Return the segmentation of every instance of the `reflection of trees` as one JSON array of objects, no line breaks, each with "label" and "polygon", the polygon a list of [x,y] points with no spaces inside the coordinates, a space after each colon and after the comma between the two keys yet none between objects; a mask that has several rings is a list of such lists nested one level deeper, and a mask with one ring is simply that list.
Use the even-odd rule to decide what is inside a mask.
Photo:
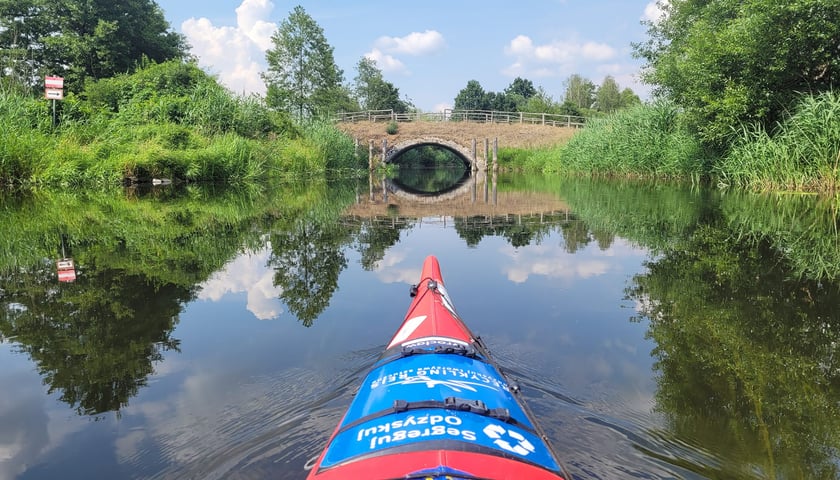
[{"label": "reflection of trees", "polygon": [[371,270],[375,268],[377,263],[384,258],[385,254],[389,248],[397,244],[404,229],[410,228],[410,224],[406,222],[398,222],[387,219],[380,221],[372,218],[361,221],[361,225],[357,236],[356,245],[361,257],[360,261],[362,266],[365,270]]},{"label": "reflection of trees", "polygon": [[117,270],[101,269],[88,265],[84,276],[71,285],[56,286],[51,263],[45,267],[16,273],[13,278],[0,278],[0,289],[3,307],[0,311],[0,333],[19,345],[19,350],[28,354],[36,364],[51,392],[60,392],[60,399],[70,405],[81,415],[93,415],[121,409],[146,383],[147,377],[154,372],[153,363],[162,359],[164,351],[178,349],[178,341],[170,336],[177,320],[181,304],[193,298],[189,289],[169,284],[157,284],[142,275],[129,275]]},{"label": "reflection of trees", "polygon": [[568,214],[555,212],[529,215],[514,215],[459,217],[454,219],[455,223],[454,228],[461,238],[465,240],[468,246],[476,246],[484,237],[495,236],[504,238],[513,246],[517,248],[540,243],[553,231],[561,231],[567,244],[572,241],[577,247],[581,239],[574,236],[566,236],[569,228],[574,233],[583,228],[582,237],[589,243],[589,231],[585,224],[575,219],[570,220]]},{"label": "reflection of trees", "polygon": [[656,396],[658,408],[670,418],[675,437],[693,439],[723,460],[720,475],[735,478],[770,477],[793,478],[838,478],[840,471],[835,455],[840,445],[840,359],[835,352],[840,336],[836,310],[840,300],[840,285],[835,281],[793,280],[790,275],[791,265],[768,240],[737,240],[726,230],[703,225],[688,239],[665,250],[661,258],[648,264],[648,273],[636,277],[628,295],[644,306],[642,313],[650,319],[649,337],[655,340],[659,388]]},{"label": "reflection of trees", "polygon": [[342,249],[351,241],[347,229],[338,222],[332,221],[319,221],[303,218],[286,227],[272,232],[270,239],[272,252],[268,264],[275,269],[274,285],[282,287],[281,299],[305,326],[311,326],[314,321],[328,305],[333,294],[338,286],[338,276],[348,263]]}]

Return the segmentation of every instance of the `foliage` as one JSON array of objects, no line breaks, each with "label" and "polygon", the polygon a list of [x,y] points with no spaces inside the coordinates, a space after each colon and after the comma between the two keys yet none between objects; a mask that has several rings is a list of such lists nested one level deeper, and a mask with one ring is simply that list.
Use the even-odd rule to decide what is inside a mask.
[{"label": "foliage", "polygon": [[311,123],[303,131],[311,138],[303,138],[286,113],[268,109],[259,97],[239,97],[232,94],[194,64],[173,61],[160,64],[150,64],[135,73],[92,82],[78,95],[70,95],[61,105],[58,128],[53,130],[46,101],[27,98],[8,90],[0,90],[0,115],[13,126],[0,134],[0,183],[27,182],[60,185],[115,185],[127,178],[133,181],[147,181],[153,178],[168,178],[176,181],[251,181],[279,174],[308,174],[358,167],[351,140],[329,124]]},{"label": "foliage", "polygon": [[364,57],[357,63],[357,76],[354,81],[354,90],[362,110],[392,110],[396,113],[406,113],[411,106],[408,102],[399,99],[399,89],[389,82],[384,80],[381,70],[377,68],[375,60]]},{"label": "foliage", "polygon": [[532,110],[546,104],[547,100],[550,104],[550,98],[542,88],[536,89],[531,81],[518,77],[502,92],[486,92],[477,80],[470,80],[464,89],[459,92],[455,99],[453,108],[457,110],[488,110],[514,112],[518,111],[533,112],[531,111],[550,112],[547,110]]},{"label": "foliage", "polygon": [[296,6],[271,37],[273,47],[266,52],[268,68],[263,77],[267,87],[267,101],[270,105],[292,113],[300,120],[311,118],[326,117],[330,114],[341,109],[349,98],[348,92],[342,87],[343,73],[336,65],[333,54],[333,47],[328,44],[322,29],[306,12],[301,6]]},{"label": "foliage", "polygon": [[577,74],[572,74],[565,82],[565,86],[564,101],[573,105],[578,109],[583,110],[587,110],[592,108],[595,102],[595,92],[596,88],[593,82]]},{"label": "foliage", "polygon": [[601,84],[596,90],[595,95],[595,104],[599,112],[611,113],[622,107],[621,102],[621,93],[618,85],[614,78],[608,75],[604,79]]},{"label": "foliage", "polygon": [[486,94],[483,88],[477,80],[469,80],[465,88],[458,92],[454,100],[454,104],[453,108],[457,110],[485,110],[489,109],[489,105],[487,101]]},{"label": "foliage", "polygon": [[837,85],[840,60],[837,49],[840,36],[840,10],[836,1],[816,0],[798,0],[782,2],[770,0],[723,1],[674,0],[659,3],[665,14],[659,22],[649,24],[649,41],[635,46],[637,54],[648,62],[643,79],[657,87],[657,92],[671,99],[685,110],[690,126],[699,132],[703,141],[719,150],[725,150],[740,130],[740,125],[758,123],[768,129],[785,117],[804,92],[815,94],[830,90]]},{"label": "foliage", "polygon": [[538,93],[531,80],[520,78],[522,77],[517,77],[503,92],[506,97],[510,98],[515,107],[514,111],[522,111],[520,106],[527,102]]},{"label": "foliage", "polygon": [[128,0],[117,2],[93,2],[81,0],[50,1],[46,0],[5,0],[0,3],[0,48],[10,53],[8,63],[0,71],[0,77],[8,75],[15,82],[19,82],[30,88],[40,84],[44,75],[57,75],[66,77],[66,87],[72,92],[81,92],[87,79],[100,79],[131,71],[145,59],[157,62],[186,57],[187,46],[183,36],[173,31],[156,2],[149,0]]},{"label": "foliage", "polygon": [[648,263],[647,272],[636,276],[627,296],[641,306],[641,312],[649,321],[648,335],[656,344],[653,354],[658,375],[655,407],[667,418],[674,435],[705,448],[726,467],[731,449],[738,449],[741,460],[726,477],[837,478],[836,455],[840,414],[836,400],[840,383],[836,344],[840,337],[840,325],[832,321],[840,290],[836,282],[792,279],[781,250],[765,239],[739,237],[713,224],[699,225],[692,235],[673,243],[660,257]]},{"label": "foliage", "polygon": [[808,190],[836,191],[840,177],[840,93],[827,92],[817,96],[804,96],[795,113],[778,127],[773,135],[759,125],[743,129],[741,139],[722,160],[715,169],[722,184],[742,186],[757,189],[784,189],[797,191]]},{"label": "foliage", "polygon": [[390,135],[395,135],[398,131],[399,127],[397,122],[396,121],[392,121],[387,124],[386,128],[386,132]]}]

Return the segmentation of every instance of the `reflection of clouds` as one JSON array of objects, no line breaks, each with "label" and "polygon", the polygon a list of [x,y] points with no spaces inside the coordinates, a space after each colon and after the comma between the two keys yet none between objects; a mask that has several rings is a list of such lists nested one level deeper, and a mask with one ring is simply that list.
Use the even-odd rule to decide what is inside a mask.
[{"label": "reflection of clouds", "polygon": [[12,479],[26,471],[28,466],[35,463],[43,451],[47,449],[49,444],[48,417],[44,409],[43,393],[37,382],[30,381],[29,375],[13,374],[14,375],[0,377],[0,385],[14,385],[14,389],[8,389],[0,398],[0,480]]},{"label": "reflection of clouds", "polygon": [[645,251],[633,246],[621,239],[616,239],[609,249],[603,250],[588,248],[571,254],[552,246],[543,245],[533,245],[517,248],[507,245],[500,252],[513,260],[513,264],[503,268],[509,280],[515,283],[525,283],[531,275],[570,280],[578,278],[586,279],[603,275],[617,268],[617,259],[631,256],[636,257],[644,255]]},{"label": "reflection of clouds", "polygon": [[377,263],[376,275],[379,280],[385,283],[399,283],[414,284],[420,276],[422,270],[417,267],[400,267],[399,265],[405,260],[407,256],[406,252],[389,252]]},{"label": "reflection of clouds", "polygon": [[266,266],[271,249],[267,249],[251,254],[244,254],[237,257],[227,264],[224,269],[216,273],[206,282],[202,285],[198,299],[219,302],[226,295],[247,292],[247,308],[260,320],[276,318],[283,312],[279,298],[282,290],[273,284],[274,271]]},{"label": "reflection of clouds", "polygon": [[604,340],[604,347],[608,349],[614,349],[623,351],[632,355],[635,355],[637,352],[637,347],[624,342],[620,339],[616,338],[613,338]]}]

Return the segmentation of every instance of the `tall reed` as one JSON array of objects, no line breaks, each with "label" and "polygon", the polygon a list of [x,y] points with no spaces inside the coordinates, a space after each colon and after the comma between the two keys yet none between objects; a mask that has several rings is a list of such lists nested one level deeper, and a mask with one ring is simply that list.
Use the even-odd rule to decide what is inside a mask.
[{"label": "tall reed", "polygon": [[679,109],[672,104],[661,102],[656,104],[632,107],[601,118],[593,119],[560,150],[560,155],[546,161],[545,170],[608,175],[698,179],[707,173],[707,160],[697,138],[689,132],[680,119]]},{"label": "tall reed", "polygon": [[803,97],[794,114],[770,132],[763,128],[754,126],[744,126],[740,141],[715,169],[721,184],[732,185],[765,190],[803,190],[836,191],[838,187],[840,160],[840,93],[826,92],[816,96],[808,95]]}]

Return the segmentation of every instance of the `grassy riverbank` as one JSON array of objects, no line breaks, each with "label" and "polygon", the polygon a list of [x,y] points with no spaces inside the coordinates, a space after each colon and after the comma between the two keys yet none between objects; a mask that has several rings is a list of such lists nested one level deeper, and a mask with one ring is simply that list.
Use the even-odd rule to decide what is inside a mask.
[{"label": "grassy riverbank", "polygon": [[606,117],[592,120],[566,143],[534,150],[504,149],[500,152],[500,163],[503,168],[566,174],[614,177],[666,178],[696,181],[707,179],[721,187],[736,186],[755,190],[835,192],[840,181],[840,95],[832,92],[816,96],[803,96],[799,109],[773,131],[758,128],[744,127],[742,134],[734,137],[732,149],[722,155],[715,155],[703,148],[700,138],[684,124],[682,112],[674,106],[664,103],[644,105],[620,111]]},{"label": "grassy riverbank", "polygon": [[4,126],[0,142],[0,183],[77,186],[113,185],[128,179],[139,181],[162,178],[186,182],[215,181],[242,182],[275,176],[320,174],[328,170],[358,167],[351,140],[328,124],[314,123],[294,125],[286,114],[268,109],[259,98],[235,96],[193,64],[177,62],[148,65],[136,73],[90,83],[83,92],[59,102],[55,126],[50,102],[6,88],[0,89],[0,121]]}]

